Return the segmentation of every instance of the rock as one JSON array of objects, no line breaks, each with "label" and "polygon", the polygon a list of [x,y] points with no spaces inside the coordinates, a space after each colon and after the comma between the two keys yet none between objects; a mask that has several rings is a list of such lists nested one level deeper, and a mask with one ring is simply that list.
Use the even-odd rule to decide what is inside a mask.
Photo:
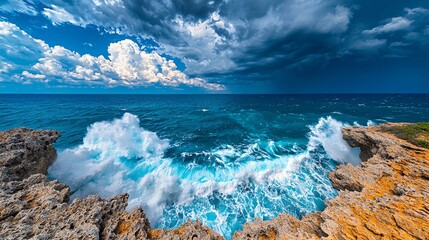
[{"label": "rock", "polygon": [[366,181],[366,179],[361,179],[361,177],[365,175],[361,173],[364,171],[360,168],[356,168],[349,164],[341,166],[334,172],[330,173],[329,177],[332,182],[334,188],[338,189],[339,190],[358,191],[362,191],[363,187],[362,182]]},{"label": "rock", "polygon": [[395,188],[393,189],[393,193],[398,196],[401,196],[406,194],[407,190],[406,191],[406,186],[405,186],[401,184],[397,184]]},{"label": "rock", "polygon": [[101,227],[103,230],[102,235],[102,239],[149,239],[150,226],[148,221],[142,209],[140,208],[135,209],[129,213],[124,211],[123,212],[123,207],[119,214],[112,212],[112,214],[107,214],[105,217]]},{"label": "rock", "polygon": [[319,213],[315,213],[307,215],[301,220],[295,218],[288,214],[281,214],[276,218],[272,220],[268,221],[262,221],[258,219],[251,223],[247,223],[243,226],[243,230],[235,233],[233,238],[237,240],[258,239],[316,239],[320,236],[326,236],[321,229],[320,226],[322,220]]},{"label": "rock", "polygon": [[[30,238],[43,239],[57,238],[62,239],[110,239],[119,236],[123,236],[128,239],[127,234],[133,234],[133,236],[142,236],[141,240],[147,237],[148,222],[142,211],[138,209],[130,213],[124,211],[127,205],[128,195],[121,195],[104,201],[97,196],[91,196],[81,199],[75,199],[71,205],[67,204],[70,194],[70,190],[67,186],[56,181],[49,181],[46,176],[39,174],[35,174],[22,181],[13,181],[1,184],[0,195],[0,238],[5,239],[26,239]],[[131,223],[126,232],[118,232],[118,225],[125,225],[131,218]]]},{"label": "rock", "polygon": [[235,233],[234,239],[429,239],[429,172],[429,151],[415,146],[388,133],[384,132],[385,128],[404,124],[385,124],[380,126],[364,128],[360,127],[352,127],[343,129],[343,137],[350,145],[361,149],[362,166],[342,165],[329,176],[335,188],[341,191],[337,196],[325,202],[326,206],[324,211],[308,215],[301,220],[286,214],[281,214],[277,218],[267,221],[258,220],[245,224],[242,231]]},{"label": "rock", "polygon": [[47,130],[37,131],[23,128],[19,128],[0,133],[0,181],[18,181],[37,173],[47,174],[47,170],[50,165],[56,158],[56,151],[51,145],[61,134],[57,131]]},{"label": "rock", "polygon": [[197,220],[197,221],[193,222],[190,220],[185,223],[177,229],[171,230],[160,229],[156,229],[152,230],[151,235],[151,239],[158,240],[166,239],[175,240],[220,240],[224,238],[212,230],[205,226],[203,226],[201,222]]}]

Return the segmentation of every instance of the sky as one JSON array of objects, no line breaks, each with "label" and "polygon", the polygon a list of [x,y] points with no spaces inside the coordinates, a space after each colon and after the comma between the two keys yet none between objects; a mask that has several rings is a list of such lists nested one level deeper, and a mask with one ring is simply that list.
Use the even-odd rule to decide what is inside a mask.
[{"label": "sky", "polygon": [[211,93],[429,93],[429,0],[299,0],[172,0],[0,0],[0,93]]}]

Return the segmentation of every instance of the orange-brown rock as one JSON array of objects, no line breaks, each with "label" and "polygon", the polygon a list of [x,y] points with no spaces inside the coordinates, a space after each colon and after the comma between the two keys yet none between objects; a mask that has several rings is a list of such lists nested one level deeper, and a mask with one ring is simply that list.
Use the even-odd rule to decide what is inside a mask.
[{"label": "orange-brown rock", "polygon": [[340,190],[339,195],[330,200],[326,201],[326,210],[309,215],[300,220],[286,214],[282,214],[273,220],[267,221],[257,221],[245,224],[243,231],[235,233],[234,239],[429,239],[429,150],[417,147],[384,131],[387,127],[401,125],[403,124],[387,124],[380,126],[364,128],[356,127],[344,128],[343,133],[344,138],[352,147],[360,147],[361,151],[362,166],[342,165],[334,172],[329,175],[335,189]]},{"label": "orange-brown rock", "polygon": [[220,240],[224,239],[224,238],[212,230],[205,226],[203,226],[201,222],[197,220],[197,221],[193,222],[189,220],[189,221],[185,223],[177,229],[170,230],[162,229],[157,229],[151,230],[151,239],[156,240],[170,239],[171,240],[192,240],[196,239],[201,240]]}]

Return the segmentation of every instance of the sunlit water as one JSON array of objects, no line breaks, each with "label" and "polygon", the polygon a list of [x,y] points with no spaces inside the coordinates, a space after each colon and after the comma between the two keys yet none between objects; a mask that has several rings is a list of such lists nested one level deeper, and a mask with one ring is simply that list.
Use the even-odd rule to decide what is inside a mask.
[{"label": "sunlit water", "polygon": [[298,217],[324,208],[324,201],[335,196],[337,192],[330,183],[328,175],[338,164],[349,163],[359,166],[358,149],[351,148],[342,140],[341,128],[348,125],[371,125],[389,121],[418,121],[429,120],[429,96],[423,95],[203,95],[0,95],[0,126],[1,130],[21,126],[43,129],[47,128],[60,130],[63,135],[56,144],[59,153],[58,158],[49,171],[49,176],[68,184],[74,193],[72,198],[98,194],[105,198],[126,192],[130,193],[129,208],[143,207],[153,227],[175,228],[189,219],[197,219],[228,238],[246,222],[251,221],[256,217],[266,220],[276,217],[279,213],[286,212]]}]

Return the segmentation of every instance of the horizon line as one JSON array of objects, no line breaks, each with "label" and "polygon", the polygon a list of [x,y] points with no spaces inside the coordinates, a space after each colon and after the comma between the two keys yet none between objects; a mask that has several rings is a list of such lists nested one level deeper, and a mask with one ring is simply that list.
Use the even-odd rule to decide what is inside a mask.
[{"label": "horizon line", "polygon": [[425,93],[413,92],[359,92],[355,93],[349,92],[325,93],[283,93],[41,93],[35,92],[31,93],[7,92],[0,92],[0,95],[429,95],[429,92]]}]

